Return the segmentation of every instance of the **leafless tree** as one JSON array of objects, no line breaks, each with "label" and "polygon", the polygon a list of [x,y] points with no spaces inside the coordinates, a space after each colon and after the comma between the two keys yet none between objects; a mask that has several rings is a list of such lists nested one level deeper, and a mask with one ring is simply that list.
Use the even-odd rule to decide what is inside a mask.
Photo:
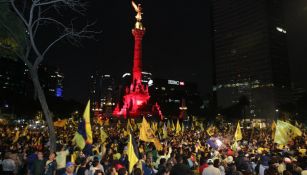
[{"label": "leafless tree", "polygon": [[[39,66],[45,58],[49,50],[63,39],[68,39],[72,44],[78,44],[81,38],[92,38],[97,32],[90,30],[93,25],[88,23],[78,29],[74,26],[75,20],[71,19],[68,25],[60,19],[57,19],[59,15],[62,19],[64,13],[60,14],[62,9],[68,10],[67,8],[76,13],[83,15],[86,9],[86,4],[81,0],[0,0],[0,3],[6,3],[20,20],[25,29],[26,35],[25,34],[24,48],[22,52],[15,53],[25,64],[28,67],[35,90],[36,95],[41,105],[45,119],[49,129],[50,151],[56,151],[56,138],[52,115],[48,106],[45,95],[39,80],[38,71]],[[37,33],[40,29],[49,31],[47,27],[42,28],[42,27],[51,24],[57,27],[60,32],[61,33],[48,43],[43,46],[37,42],[41,43],[42,39]],[[16,37],[18,35],[12,30],[6,26],[6,24],[0,21],[0,25],[6,27],[12,38],[18,40]]]}]

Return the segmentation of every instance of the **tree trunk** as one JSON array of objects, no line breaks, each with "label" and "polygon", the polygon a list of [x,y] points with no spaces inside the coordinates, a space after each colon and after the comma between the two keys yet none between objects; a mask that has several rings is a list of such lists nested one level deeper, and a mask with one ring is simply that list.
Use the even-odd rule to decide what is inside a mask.
[{"label": "tree trunk", "polygon": [[44,92],[39,81],[39,79],[38,74],[36,69],[33,69],[29,71],[33,82],[34,88],[36,92],[44,114],[48,126],[49,136],[50,146],[50,150],[51,152],[55,152],[56,150],[56,138],[54,126],[52,116],[48,106]]}]

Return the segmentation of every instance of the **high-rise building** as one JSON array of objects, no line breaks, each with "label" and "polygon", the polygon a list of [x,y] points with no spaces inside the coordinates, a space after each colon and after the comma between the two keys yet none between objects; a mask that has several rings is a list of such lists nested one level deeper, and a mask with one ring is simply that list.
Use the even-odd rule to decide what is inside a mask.
[{"label": "high-rise building", "polygon": [[[19,61],[15,61],[10,59],[2,58],[0,60],[0,92],[6,93],[10,93],[19,94],[25,96],[34,96],[34,91],[33,84],[29,73],[29,69],[25,65]],[[64,76],[62,72],[58,68],[50,66],[45,66],[43,65],[39,67],[39,79],[42,87],[44,91],[47,96],[58,97],[63,97],[63,84]]]},{"label": "high-rise building", "polygon": [[244,115],[261,117],[265,118],[274,116],[274,112],[279,105],[290,100],[290,78],[288,58],[287,39],[287,28],[284,19],[283,0],[247,0],[212,0],[212,23],[214,51],[215,73],[215,85],[213,90],[217,93],[217,104],[221,107],[227,107],[237,103],[242,96],[246,96],[249,101],[249,106]]},{"label": "high-rise building", "polygon": [[90,96],[92,104],[92,111],[96,112],[96,114],[103,114],[108,115],[112,114],[113,109],[115,105],[114,92],[115,85],[114,84],[114,79],[111,75],[107,74],[103,74],[96,72],[95,74],[91,75],[91,83]]},{"label": "high-rise building", "polygon": [[50,96],[54,96],[58,98],[63,98],[63,90],[64,92],[63,85],[64,76],[63,74],[57,67],[49,66],[40,66],[39,71],[39,75],[41,84],[46,94]]},{"label": "high-rise building", "polygon": [[0,92],[3,93],[11,93],[28,96],[29,95],[33,95],[33,91],[31,79],[29,79],[28,69],[26,68],[24,64],[20,63],[20,62],[9,59],[4,58],[0,58]]}]

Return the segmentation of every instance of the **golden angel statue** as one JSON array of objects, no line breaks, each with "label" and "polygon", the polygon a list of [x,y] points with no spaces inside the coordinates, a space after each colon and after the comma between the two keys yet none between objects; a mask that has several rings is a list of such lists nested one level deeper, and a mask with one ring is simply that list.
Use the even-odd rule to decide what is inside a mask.
[{"label": "golden angel statue", "polygon": [[134,8],[137,13],[137,15],[135,17],[138,22],[140,22],[142,19],[142,11],[141,4],[135,5],[137,4],[133,1],[131,1],[132,3],[133,8]]}]

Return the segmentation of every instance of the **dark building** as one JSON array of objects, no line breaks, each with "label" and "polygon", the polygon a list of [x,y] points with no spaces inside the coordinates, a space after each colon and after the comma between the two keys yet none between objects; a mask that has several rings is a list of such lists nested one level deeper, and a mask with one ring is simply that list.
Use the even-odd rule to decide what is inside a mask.
[{"label": "dark building", "polygon": [[93,111],[97,114],[112,114],[113,109],[115,105],[115,98],[116,94],[115,93],[115,86],[114,79],[111,75],[107,74],[104,74],[96,72],[95,74],[91,75],[91,87],[90,94],[92,105],[92,111]]},{"label": "dark building", "polygon": [[[28,68],[24,64],[18,60],[14,60],[5,58],[0,58],[0,114],[2,113],[10,115],[20,115],[31,116],[33,111],[41,108],[36,104],[39,102],[34,100],[34,93],[33,83],[30,76]],[[54,67],[44,66],[40,66],[39,71],[39,77],[41,85],[44,91],[47,99],[63,100],[63,82],[64,76],[58,69]]]},{"label": "dark building", "polygon": [[39,76],[41,84],[45,92],[48,96],[51,96],[59,98],[63,98],[64,89],[63,88],[63,84],[64,76],[63,74],[58,68],[50,66],[41,66],[39,69]]},{"label": "dark building", "polygon": [[28,70],[25,66],[25,65],[19,62],[9,59],[4,58],[0,58],[0,92],[3,93],[13,93],[26,96],[31,95],[33,95],[32,81],[29,77]]},{"label": "dark building", "polygon": [[[32,96],[33,98],[34,92],[33,84],[29,74],[29,70],[24,64],[19,61],[11,60],[12,59],[0,58],[0,93],[10,93],[17,94],[25,96]],[[45,92],[46,96],[58,97],[63,98],[63,84],[64,76],[58,68],[50,66],[40,66],[38,72],[41,85]]]},{"label": "dark building", "polygon": [[283,0],[247,0],[212,0],[212,10],[215,72],[215,85],[213,90],[216,91],[218,106],[225,108],[237,103],[244,95],[249,101],[249,106],[242,115],[266,118],[275,116],[275,111],[279,105],[290,101],[290,78],[288,58],[287,39],[287,29],[284,19]]},{"label": "dark building", "polygon": [[186,115],[195,115],[199,116],[201,111],[201,107],[203,103],[198,91],[198,87],[196,83],[182,81],[163,79],[154,78],[152,81],[153,84],[149,87],[149,91],[151,95],[150,102],[158,102],[164,116],[173,118],[177,118],[179,117],[183,118],[188,116],[181,116],[182,110],[186,110]]}]

